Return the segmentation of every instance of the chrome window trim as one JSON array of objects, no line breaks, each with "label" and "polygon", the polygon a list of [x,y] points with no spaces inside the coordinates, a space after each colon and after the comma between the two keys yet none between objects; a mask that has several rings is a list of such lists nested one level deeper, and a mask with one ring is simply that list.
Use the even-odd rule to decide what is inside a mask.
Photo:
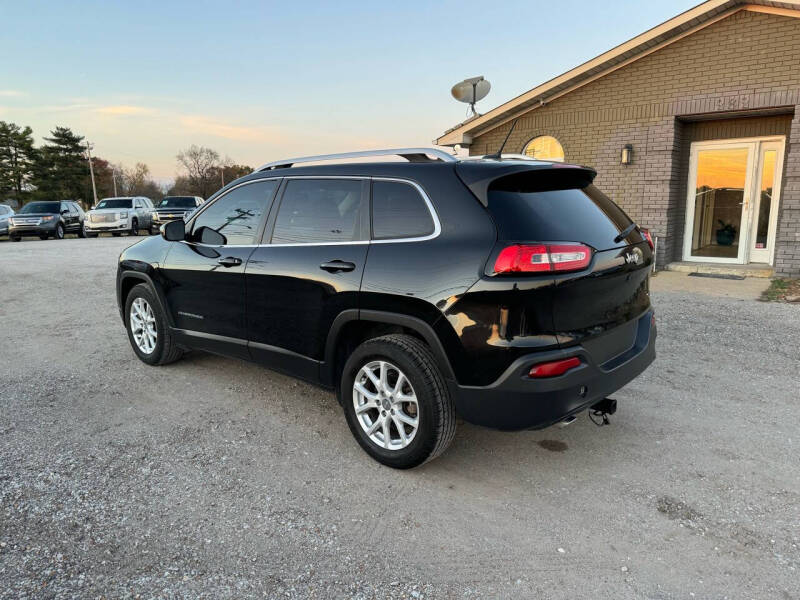
[{"label": "chrome window trim", "polygon": [[437,238],[441,233],[441,224],[436,209],[423,187],[413,180],[395,177],[347,175],[277,175],[273,177],[260,178],[238,184],[232,187],[216,198],[204,202],[201,208],[196,211],[186,223],[187,227],[209,207],[232,191],[245,185],[266,181],[289,179],[345,179],[362,181],[366,180],[395,182],[410,185],[415,188],[424,200],[434,224],[434,231],[428,235],[415,237],[333,242],[304,242],[269,244],[224,245],[218,246],[183,240],[181,243],[212,248],[245,248],[278,247],[323,246],[367,245],[376,244],[403,243],[428,241]]},{"label": "chrome window trim", "polygon": [[[373,244],[419,242],[434,239],[440,235],[441,231],[441,224],[434,206],[424,189],[415,181],[400,178],[384,177],[373,177],[372,181],[387,181],[408,184],[415,188],[424,200],[434,224],[434,231],[430,234],[422,236],[399,238],[390,238],[377,240],[373,239],[369,240]],[[369,214],[372,218],[372,209]]]}]

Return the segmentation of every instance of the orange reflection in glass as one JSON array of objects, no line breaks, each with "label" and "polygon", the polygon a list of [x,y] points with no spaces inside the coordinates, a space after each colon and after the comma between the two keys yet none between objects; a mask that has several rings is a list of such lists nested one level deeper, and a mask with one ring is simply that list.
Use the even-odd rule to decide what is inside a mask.
[{"label": "orange reflection in glass", "polygon": [[523,153],[528,156],[540,160],[547,160],[563,162],[564,158],[564,153],[563,148],[556,138],[549,136],[539,136],[530,141],[524,148]]},{"label": "orange reflection in glass", "polygon": [[764,152],[763,159],[763,165],[761,187],[761,191],[764,192],[771,190],[773,188],[775,173],[775,165],[777,152],[773,150]]},{"label": "orange reflection in glass", "polygon": [[737,149],[702,150],[698,153],[697,166],[697,180],[696,187],[699,189],[703,188],[744,189],[746,176],[747,163],[749,150],[745,148],[735,148]]}]

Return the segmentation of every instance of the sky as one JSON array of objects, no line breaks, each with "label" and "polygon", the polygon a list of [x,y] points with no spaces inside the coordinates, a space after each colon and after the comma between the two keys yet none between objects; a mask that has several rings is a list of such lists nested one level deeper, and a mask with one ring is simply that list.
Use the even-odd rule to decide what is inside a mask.
[{"label": "sky", "polygon": [[54,126],[68,126],[94,144],[94,155],[128,166],[144,161],[158,180],[167,181],[177,173],[176,153],[191,144],[205,145],[241,164],[253,166],[286,157],[387,147],[429,146],[435,137],[467,116],[467,107],[450,97],[450,86],[464,78],[482,75],[492,83],[492,91],[477,107],[482,113],[696,5],[692,0],[539,1],[499,2],[448,1],[338,2],[183,2],[175,1],[79,2],[0,1],[3,58],[0,62],[0,119],[32,127],[38,144]]}]

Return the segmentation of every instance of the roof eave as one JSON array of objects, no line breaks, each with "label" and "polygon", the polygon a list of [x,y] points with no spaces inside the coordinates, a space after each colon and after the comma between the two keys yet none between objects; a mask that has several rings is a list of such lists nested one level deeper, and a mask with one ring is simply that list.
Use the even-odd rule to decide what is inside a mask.
[{"label": "roof eave", "polygon": [[[793,9],[766,7],[744,2],[732,2],[728,0],[709,0],[701,4],[564,73],[510,100],[482,115],[451,128],[434,141],[439,146],[469,145],[476,134],[487,128],[501,125],[521,113],[530,111],[560,96],[570,92],[684,37],[742,10],[756,10],[760,12],[772,12],[789,16],[800,16],[800,11]],[[684,31],[679,28],[720,8],[723,9]],[[635,49],[640,50],[620,63],[610,63],[616,58]],[[643,47],[657,38],[674,30],[675,34],[657,43]],[[784,4],[800,6],[800,0],[784,0]],[[598,69],[596,73],[580,79],[592,69]],[[731,5],[725,10],[725,4]]]}]

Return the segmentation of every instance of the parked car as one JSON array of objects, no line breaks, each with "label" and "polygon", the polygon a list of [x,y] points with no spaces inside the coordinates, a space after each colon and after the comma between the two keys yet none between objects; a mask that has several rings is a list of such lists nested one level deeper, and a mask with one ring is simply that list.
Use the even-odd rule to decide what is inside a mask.
[{"label": "parked car", "polygon": [[84,223],[86,214],[76,201],[66,201],[37,201],[26,204],[15,214],[8,219],[8,234],[11,240],[17,242],[24,236],[39,236],[43,241],[51,237],[62,240],[67,233],[75,233],[80,237],[85,237]]},{"label": "parked car", "polygon": [[153,213],[153,219],[151,229],[151,234],[156,233],[160,226],[171,221],[180,219],[187,220],[193,211],[200,206],[201,206],[204,200],[200,197],[194,196],[166,196],[157,205]]},{"label": "parked car", "polygon": [[[582,410],[612,413],[609,396],[639,374],[654,360],[656,328],[647,285],[653,260],[651,241],[614,202],[592,185],[594,170],[576,165],[494,157],[465,161],[433,148],[384,151],[406,157],[410,162],[369,162],[302,166],[335,156],[292,159],[269,164],[221,189],[187,220],[165,224],[161,234],[126,249],[119,258],[117,281],[118,306],[134,352],[145,364],[161,365],[176,361],[188,347],[251,360],[336,391],[352,433],[363,449],[379,462],[397,468],[414,467],[440,454],[453,439],[457,415],[470,422],[503,430],[541,428],[571,420]],[[346,158],[374,156],[376,151],[341,155]]]},{"label": "parked car", "polygon": [[4,204],[0,204],[0,235],[8,235],[8,219],[15,214],[14,210],[9,206]]},{"label": "parked car", "polygon": [[115,236],[120,236],[123,232],[133,236],[138,236],[140,230],[149,231],[152,225],[152,216],[154,209],[152,202],[149,198],[141,196],[134,197],[116,197],[103,199],[88,212],[88,217],[86,221],[86,232],[89,237],[97,237],[98,233],[108,232]]}]

